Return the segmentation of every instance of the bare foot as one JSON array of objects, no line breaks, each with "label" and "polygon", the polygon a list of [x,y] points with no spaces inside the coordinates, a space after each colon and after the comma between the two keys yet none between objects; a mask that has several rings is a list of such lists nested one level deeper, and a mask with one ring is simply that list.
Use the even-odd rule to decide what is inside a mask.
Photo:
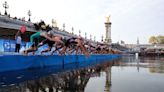
[{"label": "bare foot", "polygon": [[32,55],[35,55],[35,52],[32,52]]},{"label": "bare foot", "polygon": [[28,54],[26,50],[24,50],[22,54],[24,55],[28,55]]}]

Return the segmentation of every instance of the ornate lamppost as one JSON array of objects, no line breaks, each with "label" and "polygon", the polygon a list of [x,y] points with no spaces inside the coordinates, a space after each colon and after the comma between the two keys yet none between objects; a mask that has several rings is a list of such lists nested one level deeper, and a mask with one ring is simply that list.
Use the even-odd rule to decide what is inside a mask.
[{"label": "ornate lamppost", "polygon": [[87,39],[87,33],[85,31],[85,39]]},{"label": "ornate lamppost", "polygon": [[72,26],[72,34],[74,34],[74,28]]},{"label": "ornate lamppost", "polygon": [[32,11],[28,10],[28,14],[29,18],[28,21],[31,21],[30,16],[31,16],[31,12]]},{"label": "ornate lamppost", "polygon": [[79,30],[79,35],[81,38],[81,30]]},{"label": "ornate lamppost", "polygon": [[94,42],[96,42],[96,36],[94,36]]},{"label": "ornate lamppost", "polygon": [[92,35],[90,35],[90,40],[92,40]]},{"label": "ornate lamppost", "polygon": [[65,31],[65,23],[63,23],[63,31]]},{"label": "ornate lamppost", "polygon": [[103,41],[104,38],[102,34],[101,40],[103,43],[104,39]]},{"label": "ornate lamppost", "polygon": [[5,9],[5,13],[3,14],[7,15],[7,10],[9,7],[8,3],[7,2],[6,0],[3,5],[3,6]]}]

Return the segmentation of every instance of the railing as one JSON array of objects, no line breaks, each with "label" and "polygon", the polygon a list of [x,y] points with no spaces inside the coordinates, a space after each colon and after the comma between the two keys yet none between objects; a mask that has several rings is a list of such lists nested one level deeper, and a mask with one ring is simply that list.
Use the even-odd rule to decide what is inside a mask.
[{"label": "railing", "polygon": [[35,33],[36,29],[35,31],[33,23],[26,21],[24,21],[16,19],[10,18],[7,16],[0,16],[0,27],[6,28],[15,29],[19,30],[22,25],[25,25],[26,26],[28,31],[34,31]]}]

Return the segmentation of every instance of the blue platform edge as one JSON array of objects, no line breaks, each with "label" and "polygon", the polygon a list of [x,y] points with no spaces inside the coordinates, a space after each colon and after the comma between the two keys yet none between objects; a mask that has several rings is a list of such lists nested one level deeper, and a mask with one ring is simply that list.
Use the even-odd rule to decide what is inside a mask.
[{"label": "blue platform edge", "polygon": [[121,55],[115,54],[107,54],[99,55],[95,54],[97,55],[91,55],[88,57],[83,56],[85,55],[67,55],[63,56],[55,55],[51,56],[51,55],[44,56],[40,55],[31,56],[15,55],[1,55],[0,58],[0,72],[13,71],[18,70],[29,69],[36,68],[40,68],[56,66],[63,66],[63,68],[65,64],[78,63],[80,64],[78,65],[89,64],[96,63],[104,61],[107,61],[119,58],[121,57]]}]

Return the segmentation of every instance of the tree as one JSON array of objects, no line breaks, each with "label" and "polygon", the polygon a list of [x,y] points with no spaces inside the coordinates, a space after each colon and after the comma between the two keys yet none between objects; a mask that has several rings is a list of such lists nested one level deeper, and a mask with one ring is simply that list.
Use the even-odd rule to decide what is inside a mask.
[{"label": "tree", "polygon": [[159,35],[159,36],[156,37],[158,41],[159,44],[164,44],[164,36]]},{"label": "tree", "polygon": [[149,43],[154,44],[164,44],[164,36],[158,35],[160,36],[151,36],[149,39]]},{"label": "tree", "polygon": [[151,36],[149,39],[149,43],[153,44],[157,44],[158,42],[157,38],[155,36]]}]

